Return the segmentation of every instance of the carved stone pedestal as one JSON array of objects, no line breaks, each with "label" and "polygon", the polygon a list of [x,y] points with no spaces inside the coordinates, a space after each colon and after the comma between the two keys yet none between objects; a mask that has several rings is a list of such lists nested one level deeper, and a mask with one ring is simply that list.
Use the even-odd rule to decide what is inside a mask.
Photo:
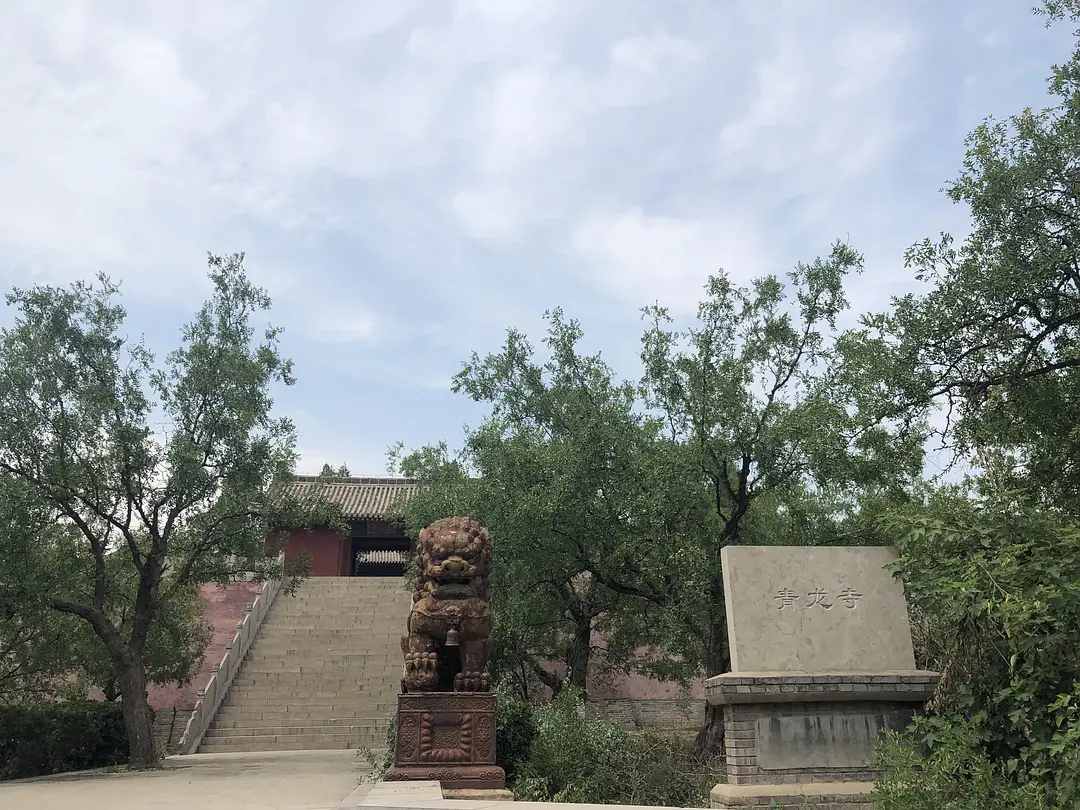
[{"label": "carved stone pedestal", "polygon": [[471,790],[500,791],[505,789],[505,773],[495,760],[496,698],[492,693],[429,692],[401,694],[398,699],[394,766],[384,776],[385,781],[423,781],[438,780],[444,790]]}]

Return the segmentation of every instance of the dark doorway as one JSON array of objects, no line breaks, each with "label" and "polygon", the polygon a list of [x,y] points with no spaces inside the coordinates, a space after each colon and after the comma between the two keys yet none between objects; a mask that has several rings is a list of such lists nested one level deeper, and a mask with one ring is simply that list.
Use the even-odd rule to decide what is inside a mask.
[{"label": "dark doorway", "polygon": [[351,544],[351,576],[364,577],[392,577],[404,575],[405,567],[409,560],[411,548],[410,540],[406,537],[365,537],[361,538],[353,538]]}]

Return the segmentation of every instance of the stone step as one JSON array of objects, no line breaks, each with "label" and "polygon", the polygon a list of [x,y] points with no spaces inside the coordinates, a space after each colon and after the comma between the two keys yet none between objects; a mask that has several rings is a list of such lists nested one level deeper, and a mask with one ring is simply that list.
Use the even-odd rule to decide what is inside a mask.
[{"label": "stone step", "polygon": [[402,633],[387,637],[384,633],[379,637],[373,637],[371,633],[354,633],[346,635],[325,636],[309,633],[281,633],[270,631],[262,641],[256,641],[249,649],[249,654],[256,651],[279,652],[290,650],[318,651],[333,655],[351,653],[355,654],[369,651],[382,652],[394,649],[400,651]]},{"label": "stone step", "polygon": [[296,688],[248,687],[226,697],[225,706],[241,705],[244,701],[259,706],[259,701],[278,705],[307,706],[319,704],[366,706],[394,702],[400,692],[399,684],[374,684],[347,689],[337,687],[310,689]]},{"label": "stone step", "polygon": [[359,647],[331,653],[320,649],[286,648],[275,650],[250,651],[243,664],[259,662],[268,665],[276,664],[283,667],[292,667],[316,664],[343,667],[358,666],[367,663],[385,663],[403,660],[399,644],[396,649],[385,648],[375,649],[361,643]]},{"label": "stone step", "polygon": [[277,713],[288,714],[303,714],[337,716],[349,716],[357,714],[368,716],[380,716],[395,712],[398,695],[389,691],[381,694],[369,694],[352,696],[335,694],[331,695],[326,694],[300,701],[278,694],[249,695],[230,703],[227,697],[225,704],[218,709],[222,717],[230,717],[244,713],[266,715]]},{"label": "stone step", "polygon": [[345,691],[336,689],[319,691],[310,690],[296,691],[298,690],[249,689],[226,698],[222,710],[240,706],[256,707],[260,710],[267,708],[288,706],[295,707],[336,706],[344,706],[351,709],[370,708],[377,711],[392,710],[395,705],[400,690],[394,684],[365,690]]},{"label": "stone step", "polygon": [[410,607],[413,595],[408,592],[385,592],[369,592],[352,594],[343,592],[295,598],[276,599],[274,604],[283,610],[302,609],[312,609],[324,607],[345,609],[355,607],[370,607],[390,612]]},{"label": "stone step", "polygon": [[324,599],[299,602],[275,602],[272,609],[280,613],[308,613],[313,614],[320,611],[328,611],[332,615],[345,615],[350,612],[379,612],[387,615],[408,612],[411,602],[410,598],[402,599],[387,595],[362,599],[354,598],[340,598],[328,597]]},{"label": "stone step", "polygon": [[[327,684],[342,685],[355,683],[362,684],[370,682],[374,678],[384,679],[390,674],[386,664],[365,667],[361,665],[351,667],[347,670],[324,670],[317,669],[302,673],[278,671],[261,671],[242,668],[232,682],[237,686],[266,684],[270,685],[283,682],[293,683],[306,688],[316,684]],[[394,668],[397,674],[401,673],[401,668]]]},{"label": "stone step", "polygon": [[291,706],[295,707],[329,705],[354,707],[378,707],[377,711],[382,711],[384,703],[388,711],[393,709],[400,691],[400,682],[391,684],[374,684],[367,688],[360,688],[353,690],[343,690],[339,688],[325,689],[248,688],[226,696],[224,707],[238,706],[246,703],[253,706]]},{"label": "stone step", "polygon": [[264,719],[272,719],[276,717],[294,717],[300,715],[338,717],[357,716],[370,717],[389,716],[396,708],[396,695],[391,699],[346,702],[338,698],[330,698],[319,701],[311,701],[287,703],[279,700],[258,702],[254,699],[243,704],[227,704],[219,709],[220,719],[226,720],[247,715],[257,715]]},{"label": "stone step", "polygon": [[309,614],[281,612],[268,617],[264,622],[264,626],[275,627],[303,624],[331,630],[351,629],[361,627],[376,627],[382,624],[390,625],[400,623],[404,625],[407,621],[408,612],[393,612],[372,610],[363,612],[357,611],[341,616],[313,612]]},{"label": "stone step", "polygon": [[347,735],[355,738],[368,735],[373,736],[381,732],[385,733],[389,726],[389,719],[364,723],[336,724],[308,723],[301,725],[266,724],[251,726],[232,726],[225,728],[210,727],[204,738],[262,736],[274,735],[279,736],[312,735],[332,736]]},{"label": "stone step", "polygon": [[328,648],[346,650],[350,648],[359,640],[378,647],[386,647],[396,639],[399,644],[401,636],[408,635],[404,624],[400,629],[383,626],[367,628],[334,628],[330,630],[316,628],[306,630],[299,628],[264,626],[266,635],[254,642],[253,646],[279,645],[283,642],[324,645]]},{"label": "stone step", "polygon": [[325,650],[328,654],[355,653],[371,650],[381,651],[400,647],[400,639],[407,634],[404,630],[396,633],[387,633],[383,631],[375,631],[326,634],[321,633],[281,631],[269,628],[265,637],[254,642],[248,650],[309,649]]},{"label": "stone step", "polygon": [[406,632],[411,596],[400,577],[382,578],[312,578],[302,583],[295,595],[276,599],[199,748],[200,752],[335,749],[363,747],[385,748],[387,730],[396,707],[402,667],[400,639]]},{"label": "stone step", "polygon": [[295,750],[350,750],[360,748],[373,748],[386,745],[386,735],[373,734],[360,736],[346,735],[342,738],[319,735],[263,735],[247,737],[224,737],[204,739],[199,748],[199,753],[249,752]]},{"label": "stone step", "polygon": [[301,618],[322,622],[326,624],[339,623],[354,623],[358,621],[371,621],[381,619],[399,621],[405,621],[409,612],[408,608],[390,609],[384,606],[375,605],[344,608],[339,604],[332,602],[323,607],[304,610],[284,608],[272,613],[265,621],[272,625],[284,619]]},{"label": "stone step", "polygon": [[371,599],[377,596],[388,597],[399,597],[411,599],[413,592],[401,584],[391,587],[381,586],[373,587],[369,586],[360,588],[338,587],[304,589],[291,596],[279,597],[283,604],[292,604],[310,601],[316,601],[332,597],[340,597],[344,599],[357,600]]},{"label": "stone step", "polygon": [[279,599],[285,604],[324,599],[331,597],[339,597],[360,600],[381,596],[389,598],[402,597],[411,599],[413,592],[402,583],[389,586],[326,586],[300,589],[293,595],[281,595],[275,601]]},{"label": "stone step", "polygon": [[337,696],[345,700],[362,698],[368,696],[396,692],[400,681],[400,676],[394,683],[387,683],[385,678],[370,677],[357,679],[311,679],[303,683],[285,680],[269,681],[255,680],[237,683],[236,699],[263,696],[275,696],[299,699],[306,695],[318,697],[332,697]]},{"label": "stone step", "polygon": [[389,724],[391,715],[359,712],[327,712],[320,714],[287,713],[276,712],[265,715],[254,713],[216,718],[210,727],[216,729],[307,726],[332,727],[342,726],[353,727],[383,727]]},{"label": "stone step", "polygon": [[397,589],[405,591],[408,587],[403,577],[393,577],[377,578],[373,577],[351,578],[310,577],[299,586],[289,598],[301,598],[313,592],[328,590],[344,590],[365,591],[387,589],[393,590]]},{"label": "stone step", "polygon": [[346,704],[329,703],[319,706],[307,704],[291,704],[280,701],[257,703],[233,704],[220,708],[216,719],[226,723],[235,720],[257,719],[261,722],[280,722],[292,725],[307,722],[307,718],[318,721],[340,718],[356,717],[367,718],[377,717],[388,718],[394,714],[396,707],[396,696]]},{"label": "stone step", "polygon": [[288,677],[299,683],[308,683],[312,677],[325,678],[343,678],[352,677],[367,678],[386,675],[392,669],[399,674],[402,668],[400,658],[388,659],[384,661],[373,660],[366,662],[354,662],[348,665],[315,663],[310,663],[310,659],[298,658],[307,662],[299,669],[296,664],[286,664],[279,661],[254,661],[243,665],[236,677],[248,679],[269,676],[278,676],[278,680]]},{"label": "stone step", "polygon": [[246,715],[269,717],[276,715],[341,717],[357,715],[370,716],[387,716],[395,711],[398,695],[389,692],[382,694],[361,695],[350,701],[346,695],[325,695],[315,699],[297,702],[281,695],[248,696],[243,700],[232,702],[227,701],[219,709],[219,715],[225,719]]},{"label": "stone step", "polygon": [[311,622],[318,622],[325,626],[344,625],[354,625],[360,622],[385,621],[407,621],[408,610],[389,610],[375,606],[343,610],[338,606],[328,606],[317,610],[304,611],[296,610],[283,610],[275,613],[266,619],[265,623],[273,626],[285,620],[302,619]]},{"label": "stone step", "polygon": [[[253,645],[248,652],[249,657],[267,656],[273,658],[303,654],[309,657],[316,656],[342,660],[361,660],[367,658],[392,657],[401,657],[401,642],[399,638],[394,644],[388,638],[377,641],[357,637],[351,644],[335,642],[333,646],[319,646],[318,639],[269,639],[257,648]],[[344,656],[357,657],[348,659]]]},{"label": "stone step", "polygon": [[316,657],[327,656],[327,660],[339,659],[344,656],[366,656],[370,660],[376,660],[381,657],[385,657],[389,660],[403,663],[401,644],[396,644],[392,649],[388,647],[368,653],[364,649],[370,649],[370,645],[360,644],[354,647],[341,647],[333,650],[313,649],[305,647],[265,647],[261,649],[248,651],[245,661],[310,661]]},{"label": "stone step", "polygon": [[344,672],[357,671],[375,666],[384,667],[392,663],[401,663],[402,658],[400,652],[396,655],[358,657],[352,660],[321,660],[312,655],[298,655],[274,657],[256,656],[244,662],[243,667],[248,673],[261,671],[276,672],[288,672],[296,674],[314,671],[339,671]]},{"label": "stone step", "polygon": [[[315,663],[325,663],[336,666],[352,666],[367,663],[389,663],[402,664],[403,659],[400,647],[392,651],[365,653],[355,649],[335,653],[333,657],[322,660],[322,651],[291,648],[283,648],[279,650],[263,651],[248,655],[244,663],[257,662],[268,665],[293,666]],[[360,656],[353,659],[342,659],[346,655]]]},{"label": "stone step", "polygon": [[255,660],[268,662],[281,661],[284,665],[290,662],[295,663],[300,661],[301,656],[308,657],[312,653],[317,653],[321,661],[345,664],[356,662],[386,658],[401,657],[400,648],[391,653],[380,650],[351,649],[333,652],[323,649],[311,650],[294,648],[280,652],[254,652],[250,651],[245,662]]},{"label": "stone step", "polygon": [[346,604],[350,602],[369,602],[381,598],[384,605],[393,600],[411,600],[412,592],[403,588],[340,589],[329,589],[307,592],[290,597],[279,597],[274,601],[286,605],[301,604],[326,601],[336,599]]},{"label": "stone step", "polygon": [[286,638],[294,636],[328,638],[339,638],[343,639],[351,637],[374,638],[387,638],[400,637],[405,634],[405,630],[391,630],[387,627],[365,627],[323,627],[313,624],[309,627],[294,626],[290,624],[278,625],[271,624],[266,626],[267,633],[279,638]]},{"label": "stone step", "polygon": [[284,609],[320,606],[338,607],[345,608],[352,606],[372,606],[390,610],[408,607],[412,599],[412,593],[403,591],[369,591],[352,593],[344,591],[315,594],[292,598],[276,599],[274,603]]},{"label": "stone step", "polygon": [[325,650],[305,650],[274,652],[267,651],[249,652],[243,664],[245,666],[249,663],[267,666],[291,667],[316,665],[323,666],[336,666],[346,670],[351,666],[360,666],[371,663],[385,664],[393,661],[402,662],[402,652],[400,648],[395,650],[369,650],[355,649],[350,652],[338,652],[328,655]]},{"label": "stone step", "polygon": [[330,622],[315,616],[302,618],[290,617],[278,617],[264,622],[264,626],[275,630],[302,630],[333,634],[343,632],[386,632],[395,631],[404,632],[407,625],[407,614],[399,617],[365,617],[355,616],[339,622]]},{"label": "stone step", "polygon": [[243,684],[235,691],[234,700],[261,699],[287,700],[299,706],[311,701],[330,701],[338,703],[345,703],[351,701],[380,700],[389,695],[395,696],[399,693],[400,677],[397,682],[389,683],[370,682],[361,684],[350,684],[348,688],[342,688],[341,684],[319,683],[300,685],[280,683],[274,684]]}]

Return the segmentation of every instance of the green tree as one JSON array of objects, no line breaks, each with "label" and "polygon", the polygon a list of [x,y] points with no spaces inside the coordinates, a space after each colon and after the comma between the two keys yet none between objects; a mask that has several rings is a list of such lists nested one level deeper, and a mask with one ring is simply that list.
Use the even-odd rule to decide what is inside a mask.
[{"label": "green tree", "polygon": [[246,279],[242,254],[208,258],[214,292],[183,331],[181,345],[157,368],[149,350],[120,336],[126,312],[115,300],[118,287],[102,275],[97,285],[78,282],[65,289],[49,286],[14,290],[6,299],[17,312],[13,325],[0,331],[0,473],[18,484],[22,507],[37,516],[35,528],[48,529],[51,542],[40,542],[43,535],[7,523],[0,539],[0,559],[26,567],[35,602],[84,621],[101,643],[113,668],[122,702],[132,767],[148,767],[157,761],[146,694],[148,670],[160,664],[151,653],[155,636],[167,640],[171,629],[162,616],[180,617],[196,583],[278,575],[271,539],[276,531],[319,523],[341,528],[337,511],[317,492],[300,503],[287,494],[295,458],[293,424],[272,414],[271,386],[293,383],[291,363],[279,354],[277,329],[268,329],[257,342],[251,319],[270,305],[267,295]]},{"label": "green tree", "polygon": [[[883,530],[901,539],[901,572],[915,615],[920,617],[924,665],[944,671],[933,716],[922,724],[917,738],[924,748],[900,751],[908,764],[933,776],[922,784],[937,801],[945,789],[976,804],[990,786],[1011,784],[1016,797],[1033,796],[1051,806],[1075,806],[1080,799],[1080,676],[1073,651],[1080,639],[1077,621],[1077,524],[1080,517],[1080,433],[1075,415],[1080,409],[1080,208],[1076,187],[1080,160],[1080,36],[1068,61],[1053,68],[1049,88],[1055,102],[1039,113],[1028,109],[999,121],[987,119],[970,134],[961,176],[944,189],[952,200],[971,209],[972,231],[959,245],[949,234],[914,245],[906,259],[929,289],[896,300],[893,312],[865,319],[866,326],[894,366],[888,375],[894,414],[944,408],[949,417],[941,432],[958,457],[976,470],[963,487],[942,491],[885,521]],[[1080,3],[1052,0],[1036,11],[1052,21],[1080,19]],[[952,759],[970,737],[977,745],[974,758],[959,766]],[[889,777],[893,786],[910,784],[901,767]]]},{"label": "green tree", "polygon": [[[902,349],[893,379],[896,384],[895,410],[944,406],[950,416],[944,435],[959,455],[987,472],[986,483],[1004,490],[1027,486],[1039,502],[1073,520],[1080,518],[1080,434],[1074,414],[1080,411],[1080,180],[1080,44],[1066,63],[1055,67],[1048,87],[1056,103],[1038,113],[1028,109],[1002,120],[987,119],[970,133],[961,176],[944,189],[953,201],[970,208],[972,232],[959,245],[949,233],[919,242],[906,253],[907,264],[930,289],[895,300],[893,312],[866,319],[881,341]],[[1050,19],[1077,18],[1077,5],[1071,1],[1044,4]]]},{"label": "green tree", "polygon": [[[838,522],[856,512],[863,497],[900,497],[921,474],[923,429],[919,420],[885,421],[877,412],[884,375],[892,370],[876,344],[861,330],[841,332],[836,320],[848,308],[843,285],[848,273],[862,270],[862,257],[850,247],[837,242],[828,257],[795,267],[785,283],[775,275],[759,278],[747,289],[736,287],[723,272],[709,279],[695,326],[674,331],[667,311],[658,305],[644,310],[652,325],[643,337],[644,400],[667,428],[671,440],[687,447],[695,479],[707,487],[717,523],[714,530],[692,535],[682,557],[698,570],[679,573],[697,581],[705,608],[700,629],[705,673],[713,676],[729,668],[720,553],[727,544],[804,543],[836,535]],[[597,564],[592,572],[610,588],[635,590],[644,598],[670,605],[670,595],[640,585],[632,571]],[[720,713],[711,706],[698,742],[708,749],[718,748],[723,733]],[[780,532],[801,509],[804,533],[785,536]]]},{"label": "green tree", "polygon": [[[548,314],[547,361],[537,360],[533,348],[519,332],[511,329],[501,352],[481,358],[475,354],[455,379],[454,389],[491,406],[492,413],[479,429],[467,432],[462,455],[450,459],[444,445],[425,448],[398,460],[399,470],[421,481],[420,493],[405,507],[405,520],[413,531],[441,515],[466,512],[488,525],[494,537],[493,598],[497,623],[493,641],[495,674],[515,679],[524,691],[537,680],[558,693],[565,683],[585,691],[590,673],[601,678],[621,671],[663,669],[666,674],[696,675],[698,657],[681,658],[681,669],[667,656],[643,656],[643,647],[663,640],[670,651],[673,632],[651,603],[601,584],[591,572],[592,561],[610,550],[631,557],[624,563],[658,590],[674,593],[680,587],[664,547],[672,532],[697,530],[707,514],[703,488],[688,485],[680,448],[662,438],[658,421],[640,413],[635,386],[617,380],[599,356],[583,356],[578,349],[581,327],[557,311]],[[604,636],[603,654],[593,645],[596,632]],[[553,672],[550,662],[560,663],[565,675]]]}]

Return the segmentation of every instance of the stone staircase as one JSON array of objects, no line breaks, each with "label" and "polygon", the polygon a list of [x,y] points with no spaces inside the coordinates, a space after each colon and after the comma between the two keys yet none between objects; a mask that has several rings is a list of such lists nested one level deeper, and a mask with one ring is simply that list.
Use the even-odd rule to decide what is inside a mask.
[{"label": "stone staircase", "polygon": [[385,747],[387,729],[396,707],[402,669],[400,637],[404,634],[411,598],[400,577],[312,577],[305,581],[293,596],[278,596],[270,610],[200,746],[199,752],[226,752]]}]

